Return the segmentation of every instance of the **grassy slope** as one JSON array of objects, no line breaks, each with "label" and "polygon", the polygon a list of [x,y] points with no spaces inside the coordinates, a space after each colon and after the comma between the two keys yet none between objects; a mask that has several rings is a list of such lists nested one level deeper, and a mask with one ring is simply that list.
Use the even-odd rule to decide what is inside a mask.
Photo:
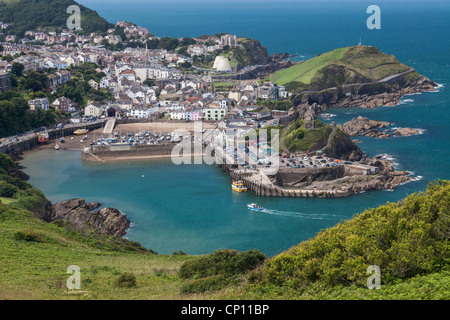
[{"label": "grassy slope", "polygon": [[330,126],[322,126],[314,130],[312,129],[305,129],[303,120],[299,118],[297,121],[289,125],[284,134],[281,142],[286,148],[292,152],[307,151],[314,147],[315,149],[319,149],[326,146],[327,141],[332,129]]},{"label": "grassy slope", "polygon": [[274,74],[277,77],[272,77],[272,81],[276,79],[276,83],[279,85],[283,85],[292,81],[299,81],[309,85],[310,81],[317,72],[317,71],[341,58],[347,49],[348,48],[340,48],[323,54],[309,60],[280,71]]},{"label": "grassy slope", "polygon": [[280,71],[272,75],[271,79],[281,86],[293,81],[300,82],[306,84],[310,84],[317,72],[325,67],[330,65],[343,66],[352,70],[368,79],[379,80],[387,76],[399,73],[408,70],[408,66],[402,64],[392,55],[388,55],[379,51],[376,47],[356,46],[353,47],[341,48],[328,52],[289,68]]},{"label": "grassy slope", "polygon": [[[102,250],[91,246],[77,236],[68,232],[54,224],[50,224],[36,218],[29,212],[19,209],[13,210],[11,206],[0,205],[0,268],[2,272],[0,279],[0,299],[72,299],[76,298],[91,299],[182,299],[186,297],[179,293],[182,281],[177,274],[178,269],[184,262],[194,257],[179,255],[175,256],[117,252]],[[66,282],[69,276],[66,272],[68,265],[78,265],[81,270],[81,290],[88,293],[85,295],[70,294],[66,288]],[[137,288],[120,288],[115,285],[115,281],[122,272],[133,272],[137,278]],[[39,236],[40,242],[17,240],[13,237],[17,231],[33,232]],[[206,298],[202,296],[193,296],[197,298]]]},{"label": "grassy slope", "polygon": [[372,78],[374,80],[379,80],[390,75],[396,74],[408,70],[408,66],[400,63],[395,56],[386,54],[373,47],[359,46],[355,46],[349,48],[341,58],[337,61],[337,65],[345,66],[368,78]]},{"label": "grassy slope", "polygon": [[1,197],[0,198],[0,203],[7,204],[11,204],[9,203],[15,202],[15,200],[11,198]]}]

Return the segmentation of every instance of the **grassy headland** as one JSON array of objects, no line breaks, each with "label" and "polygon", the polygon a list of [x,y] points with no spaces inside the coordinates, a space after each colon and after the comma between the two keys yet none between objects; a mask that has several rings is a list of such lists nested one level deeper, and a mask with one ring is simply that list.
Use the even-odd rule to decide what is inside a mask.
[{"label": "grassy headland", "polygon": [[[290,91],[315,90],[321,90],[346,84],[375,82],[389,76],[408,71],[409,67],[399,62],[394,56],[383,53],[375,47],[365,46],[354,46],[352,47],[340,48],[320,55],[311,59],[280,71],[272,75],[270,79],[281,85],[285,85]],[[420,75],[416,72],[412,72],[410,76],[417,77]]]}]

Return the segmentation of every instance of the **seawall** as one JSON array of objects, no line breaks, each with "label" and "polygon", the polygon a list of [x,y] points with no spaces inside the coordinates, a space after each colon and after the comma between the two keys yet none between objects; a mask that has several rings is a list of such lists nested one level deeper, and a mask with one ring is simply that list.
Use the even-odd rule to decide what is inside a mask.
[{"label": "seawall", "polygon": [[269,185],[250,179],[249,180],[250,174],[239,170],[235,170],[228,165],[220,165],[230,176],[230,184],[234,181],[241,180],[249,192],[251,192],[258,196],[281,197],[289,197],[312,198],[334,198],[347,197],[355,193],[349,190],[345,191],[337,190],[310,190],[298,188],[286,188],[271,184]]},{"label": "seawall", "polygon": [[[93,123],[82,123],[78,125],[71,125],[63,128],[47,130],[50,140],[58,139],[63,136],[65,137],[68,136],[73,135],[74,131],[78,129],[85,128],[90,130],[94,130],[102,127],[103,121],[99,122]],[[21,141],[12,143],[8,145],[0,146],[0,152],[8,154],[19,154],[24,151],[29,150],[33,148],[38,145],[37,135],[34,134],[28,138]]]}]

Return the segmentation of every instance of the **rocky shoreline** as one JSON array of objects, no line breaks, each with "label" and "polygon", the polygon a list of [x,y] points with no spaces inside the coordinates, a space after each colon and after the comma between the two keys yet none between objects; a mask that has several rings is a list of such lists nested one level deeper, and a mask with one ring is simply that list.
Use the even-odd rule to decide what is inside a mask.
[{"label": "rocky shoreline", "polygon": [[438,84],[426,77],[421,75],[414,81],[409,81],[405,79],[405,75],[400,75],[389,82],[377,82],[367,83],[349,84],[339,87],[330,88],[318,91],[306,91],[298,93],[293,99],[294,106],[298,109],[307,109],[311,107],[318,113],[322,113],[331,108],[375,108],[381,106],[395,106],[399,104],[403,96],[426,92],[436,92]]},{"label": "rocky shoreline", "polygon": [[406,136],[417,135],[421,134],[421,130],[412,128],[386,128],[394,124],[384,121],[376,120],[370,120],[365,117],[359,116],[341,125],[336,126],[340,128],[345,132],[351,136],[357,137],[360,136],[364,136],[378,138],[384,138]]},{"label": "rocky shoreline", "polygon": [[101,204],[96,202],[87,203],[84,199],[75,198],[53,204],[49,213],[45,220],[51,222],[59,220],[67,222],[78,231],[83,232],[88,232],[92,231],[115,237],[122,237],[126,235],[126,231],[130,228],[131,223],[127,218],[127,216],[122,214],[118,209],[112,208],[103,208],[99,210],[94,210],[101,206]]},{"label": "rocky shoreline", "polygon": [[[126,215],[123,215],[118,209],[114,208],[106,207],[99,210],[94,210],[101,207],[101,203],[95,202],[87,203],[84,199],[75,198],[55,203],[51,203],[48,199],[41,212],[34,212],[37,217],[47,222],[63,221],[70,225],[72,230],[84,234],[92,233],[108,235],[109,236],[122,238],[127,234],[127,230],[130,228],[131,224]],[[22,154],[14,153],[9,155],[16,164],[16,168],[9,174],[24,181],[28,180],[29,176],[22,171],[23,167],[19,161],[23,159]]]}]

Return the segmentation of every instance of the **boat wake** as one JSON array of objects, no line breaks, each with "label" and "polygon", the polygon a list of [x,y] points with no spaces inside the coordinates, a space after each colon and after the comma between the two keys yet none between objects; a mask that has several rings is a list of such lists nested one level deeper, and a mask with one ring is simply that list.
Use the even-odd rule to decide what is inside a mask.
[{"label": "boat wake", "polygon": [[337,117],[337,115],[335,114],[328,113],[325,113],[318,115],[323,118],[328,118]]},{"label": "boat wake", "polygon": [[266,213],[272,215],[290,217],[306,219],[317,220],[335,220],[338,218],[342,218],[342,216],[330,214],[307,214],[298,212],[284,211],[275,210],[269,209],[265,209],[261,212]]}]

